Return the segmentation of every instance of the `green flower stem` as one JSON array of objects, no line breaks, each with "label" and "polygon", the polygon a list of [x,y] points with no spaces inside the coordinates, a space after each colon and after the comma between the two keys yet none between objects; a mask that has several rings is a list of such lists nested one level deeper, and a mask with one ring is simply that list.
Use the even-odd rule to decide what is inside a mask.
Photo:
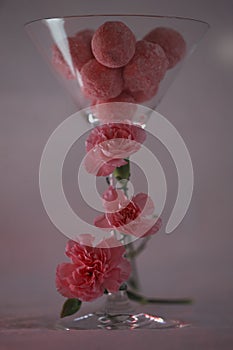
[{"label": "green flower stem", "polygon": [[158,298],[148,298],[140,294],[127,290],[127,294],[129,298],[130,299],[134,301],[138,302],[142,304],[151,304],[149,303],[158,304],[191,304],[193,301],[191,299],[187,298],[168,299]]},{"label": "green flower stem", "polygon": [[115,168],[113,174],[117,181],[125,180],[129,180],[130,176],[130,163],[129,159],[123,159],[128,163],[120,167]]},{"label": "green flower stem", "polygon": [[141,243],[136,249],[132,249],[127,253],[126,257],[129,259],[135,259],[145,248],[148,242],[151,238],[151,237],[147,236],[149,237],[142,238],[142,242]]},{"label": "green flower stem", "polygon": [[130,243],[126,245],[126,256],[130,261],[131,263],[131,267],[132,271],[130,277],[128,281],[129,286],[130,286],[135,290],[139,290],[140,288],[140,286],[138,274],[136,262],[134,252],[134,248],[133,243]]}]

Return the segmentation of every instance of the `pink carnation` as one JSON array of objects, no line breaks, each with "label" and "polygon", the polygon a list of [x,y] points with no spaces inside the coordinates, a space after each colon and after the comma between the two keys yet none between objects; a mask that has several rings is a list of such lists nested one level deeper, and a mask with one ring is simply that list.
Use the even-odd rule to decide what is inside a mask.
[{"label": "pink carnation", "polygon": [[88,152],[85,159],[85,167],[88,173],[98,176],[106,176],[112,173],[116,167],[120,167],[126,164],[125,158],[127,158],[140,149],[141,144],[145,141],[146,135],[145,130],[138,126],[128,123],[108,123],[95,127],[91,132],[86,141],[86,151]]},{"label": "pink carnation", "polygon": [[115,229],[125,234],[129,234],[138,237],[143,237],[154,234],[158,231],[161,227],[162,222],[160,218],[153,218],[152,215],[154,211],[154,206],[153,202],[149,196],[143,193],[139,193],[130,200],[126,198],[121,190],[116,190],[110,186],[108,190],[104,193],[103,197],[104,201],[104,207],[107,212],[103,215],[98,216],[95,220],[95,225],[100,228],[105,229]]},{"label": "pink carnation", "polygon": [[83,301],[91,301],[103,295],[105,288],[110,292],[115,292],[119,290],[120,285],[128,279],[131,271],[130,262],[123,257],[125,253],[125,248],[112,237],[105,240],[100,243],[101,247],[93,247],[89,245],[85,245],[69,240],[66,249],[66,255],[71,259],[71,263],[62,263],[57,266],[56,277],[56,286],[58,291],[64,296],[68,298],[77,298]]}]

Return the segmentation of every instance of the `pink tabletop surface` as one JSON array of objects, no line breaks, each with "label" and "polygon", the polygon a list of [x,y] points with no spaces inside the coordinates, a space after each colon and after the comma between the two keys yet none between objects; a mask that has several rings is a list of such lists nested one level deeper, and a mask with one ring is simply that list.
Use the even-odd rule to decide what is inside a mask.
[{"label": "pink tabletop surface", "polygon": [[[115,349],[123,348],[146,349],[158,347],[165,349],[204,349],[209,350],[220,349],[231,349],[231,345],[233,341],[232,329],[233,325],[232,316],[232,308],[229,310],[229,304],[225,304],[217,305],[213,302],[206,303],[196,302],[195,305],[189,306],[149,307],[144,307],[144,311],[160,315],[165,315],[170,318],[178,318],[186,322],[190,325],[181,329],[159,330],[110,331],[104,330],[87,330],[83,331],[77,330],[70,331],[56,330],[53,329],[56,319],[56,311],[49,313],[49,305],[46,309],[45,306],[39,310],[31,308],[29,312],[19,312],[18,317],[16,312],[10,317],[8,311],[8,316],[1,319],[0,342],[0,349],[26,349],[33,346],[34,349],[63,349],[68,346],[71,349],[81,348],[96,349],[106,349],[110,348]],[[12,329],[2,329],[7,326],[11,325]],[[87,307],[85,311],[89,311]]]}]

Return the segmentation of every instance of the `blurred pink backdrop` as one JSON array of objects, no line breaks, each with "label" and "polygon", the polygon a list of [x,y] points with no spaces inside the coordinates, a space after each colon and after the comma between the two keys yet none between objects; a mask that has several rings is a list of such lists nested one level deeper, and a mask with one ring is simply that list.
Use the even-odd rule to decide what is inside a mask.
[{"label": "blurred pink backdrop", "polygon": [[[49,136],[62,120],[75,112],[76,108],[71,99],[56,80],[36,50],[23,28],[24,23],[37,18],[53,16],[93,13],[134,13],[161,14],[185,16],[207,21],[211,27],[195,52],[186,63],[158,109],[178,130],[184,139],[192,157],[195,180],[193,198],[188,212],[183,221],[172,235],[159,234],[153,238],[145,253],[140,256],[138,263],[144,292],[148,294],[169,297],[190,296],[196,300],[196,309],[203,312],[206,306],[206,321],[210,315],[214,321],[220,313],[228,326],[233,309],[232,295],[233,291],[232,273],[233,259],[232,249],[233,159],[232,155],[233,145],[232,129],[233,123],[232,104],[233,78],[233,2],[228,0],[217,1],[151,0],[128,2],[121,0],[114,2],[101,0],[97,1],[60,1],[8,0],[0,3],[0,32],[1,38],[0,93],[1,122],[0,133],[1,170],[0,209],[1,224],[0,267],[1,278],[0,289],[0,306],[2,310],[18,308],[27,309],[54,304],[54,310],[59,310],[63,300],[56,292],[54,282],[55,265],[64,260],[64,247],[67,240],[51,223],[42,205],[38,183],[38,172],[40,159],[43,148]],[[174,168],[168,175],[169,199],[163,217],[167,220],[176,194],[177,182],[173,180],[175,173]],[[225,309],[218,309],[221,304],[227,305]],[[163,158],[166,165],[167,159],[164,153]]]}]

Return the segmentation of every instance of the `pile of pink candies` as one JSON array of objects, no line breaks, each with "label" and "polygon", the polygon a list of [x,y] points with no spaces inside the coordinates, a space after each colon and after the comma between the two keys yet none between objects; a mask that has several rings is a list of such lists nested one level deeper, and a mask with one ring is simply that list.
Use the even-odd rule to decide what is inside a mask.
[{"label": "pile of pink candies", "polygon": [[[137,41],[133,32],[123,22],[115,21],[103,23],[96,31],[88,30],[84,30],[78,33],[73,37],[68,38],[69,53],[72,60],[72,65],[80,77],[82,92],[95,104],[107,102],[124,102],[139,103],[147,101],[154,97],[158,90],[160,82],[164,77],[167,70],[174,67],[184,56],[186,51],[186,44],[181,34],[174,29],[162,27],[158,27],[149,32],[142,40]],[[52,62],[57,71],[67,79],[75,79],[77,73],[72,72],[63,55],[57,46],[53,46]]]}]

